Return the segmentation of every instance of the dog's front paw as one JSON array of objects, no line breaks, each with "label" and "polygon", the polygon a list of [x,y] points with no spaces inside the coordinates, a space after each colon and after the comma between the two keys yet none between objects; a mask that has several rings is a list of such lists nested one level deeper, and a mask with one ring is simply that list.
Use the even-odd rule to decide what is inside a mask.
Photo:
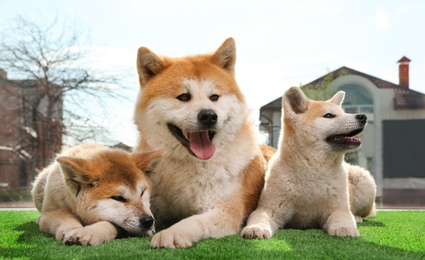
[{"label": "dog's front paw", "polygon": [[191,239],[183,234],[172,231],[174,230],[166,229],[154,235],[150,243],[150,247],[153,248],[187,248],[193,245]]},{"label": "dog's front paw", "polygon": [[332,236],[345,236],[358,237],[361,235],[356,227],[330,227],[328,230],[328,234]]},{"label": "dog's front paw", "polygon": [[272,231],[270,227],[266,227],[261,225],[251,225],[244,228],[241,233],[241,237],[247,239],[256,239],[254,238],[263,239],[270,239],[272,236]]},{"label": "dog's front paw", "polygon": [[78,227],[74,227],[76,228],[63,229],[65,228],[60,228],[56,230],[55,237],[56,240],[63,241],[66,235],[75,230],[76,229],[78,229]]},{"label": "dog's front paw", "polygon": [[64,244],[69,245],[80,245],[84,246],[89,245],[93,245],[92,246],[101,244],[109,241],[113,239],[115,237],[109,237],[102,234],[97,233],[90,229],[86,228],[79,228],[71,231],[66,234],[65,235],[63,239]]}]

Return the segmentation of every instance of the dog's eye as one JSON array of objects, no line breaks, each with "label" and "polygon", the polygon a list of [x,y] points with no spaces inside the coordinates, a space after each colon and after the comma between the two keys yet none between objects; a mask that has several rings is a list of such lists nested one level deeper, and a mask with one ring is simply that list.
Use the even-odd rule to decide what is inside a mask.
[{"label": "dog's eye", "polygon": [[145,191],[146,190],[143,190],[140,196],[142,197],[144,195]]},{"label": "dog's eye", "polygon": [[126,199],[122,196],[112,196],[111,199],[121,202],[126,202]]},{"label": "dog's eye", "polygon": [[214,102],[218,101],[218,100],[220,96],[216,94],[214,94],[210,96],[210,100]]},{"label": "dog's eye", "polygon": [[327,118],[333,118],[336,116],[330,113],[327,113],[322,117]]},{"label": "dog's eye", "polygon": [[178,96],[177,95],[177,99],[183,102],[189,102],[191,98],[191,95],[188,93],[184,93],[182,94]]}]

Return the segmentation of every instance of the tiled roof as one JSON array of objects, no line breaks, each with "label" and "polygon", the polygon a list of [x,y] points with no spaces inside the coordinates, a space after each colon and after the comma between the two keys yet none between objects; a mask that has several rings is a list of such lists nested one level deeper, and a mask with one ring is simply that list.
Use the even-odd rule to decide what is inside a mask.
[{"label": "tiled roof", "polygon": [[270,110],[274,111],[276,110],[280,110],[282,106],[282,97],[280,97],[263,106],[261,108],[262,111]]},{"label": "tiled roof", "polygon": [[395,93],[394,104],[394,109],[425,109],[425,95],[419,92],[404,88],[405,87],[399,87],[394,89]]},{"label": "tiled roof", "polygon": [[341,76],[348,75],[355,75],[363,77],[369,80],[375,85],[379,88],[397,88],[400,86],[398,85],[378,78],[362,72],[361,72],[344,66],[332,72],[331,72],[326,75],[315,80],[305,85],[310,85],[314,86],[321,82],[324,78],[329,77],[333,80]]}]

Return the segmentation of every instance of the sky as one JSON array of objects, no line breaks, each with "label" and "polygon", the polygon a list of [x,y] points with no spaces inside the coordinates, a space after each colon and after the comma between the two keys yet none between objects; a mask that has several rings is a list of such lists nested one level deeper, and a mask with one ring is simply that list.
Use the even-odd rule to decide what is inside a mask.
[{"label": "sky", "polygon": [[103,124],[108,124],[116,141],[134,145],[137,135],[132,122],[133,109],[138,89],[135,61],[138,47],[144,46],[160,55],[176,57],[215,51],[227,37],[234,37],[237,47],[236,78],[255,117],[260,107],[281,96],[287,88],[308,83],[340,67],[345,66],[388,81],[398,84],[398,61],[403,55],[412,60],[410,64],[410,88],[425,94],[425,1],[417,0],[323,0],[319,1],[253,0],[238,1],[222,0],[209,1],[189,0],[119,0],[62,1],[52,0],[0,0],[0,32],[5,29],[9,21],[19,15],[29,19],[41,18],[48,20],[58,15],[77,22],[80,27],[89,32],[88,47],[93,50],[93,65],[128,71],[129,102],[108,102],[112,115],[107,119],[98,120]]}]

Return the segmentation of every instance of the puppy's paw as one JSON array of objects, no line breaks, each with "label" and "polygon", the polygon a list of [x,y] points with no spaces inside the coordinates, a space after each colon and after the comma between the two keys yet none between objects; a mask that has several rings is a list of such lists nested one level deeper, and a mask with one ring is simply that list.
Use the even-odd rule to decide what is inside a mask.
[{"label": "puppy's paw", "polygon": [[263,239],[270,239],[272,236],[272,231],[270,227],[267,227],[259,225],[251,225],[244,228],[241,233],[241,237],[247,239],[256,239],[254,238]]},{"label": "puppy's paw", "polygon": [[339,227],[335,226],[337,227],[330,227],[327,232],[328,232],[329,235],[334,236],[345,236],[358,237],[361,235],[356,227]]},{"label": "puppy's paw", "polygon": [[150,243],[150,247],[153,248],[187,248],[193,245],[190,237],[182,233],[175,232],[173,231],[174,230],[166,229],[154,235]]},{"label": "puppy's paw", "polygon": [[72,227],[70,228],[58,228],[56,231],[55,236],[56,240],[63,241],[66,235],[74,231],[75,230],[81,228],[79,227]]},{"label": "puppy's paw", "polygon": [[73,230],[70,230],[58,229],[55,234],[55,239],[57,240],[61,240],[59,241],[63,240],[66,234],[72,231]]},{"label": "puppy's paw", "polygon": [[113,239],[115,237],[109,237],[104,235],[106,234],[101,234],[94,232],[90,229],[86,228],[79,228],[71,231],[66,234],[65,235],[63,239],[64,244],[69,245],[77,245],[88,246],[92,245],[92,246],[101,244],[109,241]]}]

